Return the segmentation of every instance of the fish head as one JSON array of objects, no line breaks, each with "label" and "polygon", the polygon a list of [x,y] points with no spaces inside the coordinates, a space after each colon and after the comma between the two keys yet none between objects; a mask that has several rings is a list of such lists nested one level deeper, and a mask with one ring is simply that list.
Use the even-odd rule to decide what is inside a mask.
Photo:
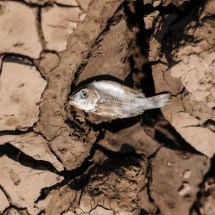
[{"label": "fish head", "polygon": [[76,107],[77,108],[81,110],[83,110],[87,112],[91,112],[94,111],[97,104],[99,100],[99,96],[98,92],[94,89],[89,87],[85,87],[76,92],[69,97],[69,104]]}]

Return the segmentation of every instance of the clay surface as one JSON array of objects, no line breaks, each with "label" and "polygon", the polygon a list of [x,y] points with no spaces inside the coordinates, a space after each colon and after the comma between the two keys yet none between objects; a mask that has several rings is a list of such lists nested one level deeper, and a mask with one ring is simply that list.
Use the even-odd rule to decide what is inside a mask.
[{"label": "clay surface", "polygon": [[44,33],[44,37],[46,45],[47,48],[58,52],[62,51],[66,49],[68,37],[72,34],[77,27],[77,25],[80,20],[80,19],[82,12],[79,7],[72,7],[64,8],[57,6],[53,6],[55,7],[47,7],[43,9],[42,10],[41,19],[43,20],[42,23],[42,29]]},{"label": "clay surface", "polygon": [[39,72],[36,67],[17,63],[13,62],[3,62],[0,80],[1,87],[0,92],[0,107],[1,111],[0,116],[0,130],[25,130],[29,128],[27,127],[32,127],[34,123],[38,120],[39,112],[39,108],[38,104],[41,100],[41,96],[46,86],[46,82],[41,76]]},{"label": "clay surface", "polygon": [[[192,0],[153,0],[134,1],[112,0],[24,0],[20,1],[0,0],[0,174],[0,214],[9,215],[133,215],[211,215],[215,213],[215,161],[214,157],[215,151],[215,90],[214,86],[215,46],[215,2],[211,0],[199,2]],[[69,95],[79,87],[94,80],[115,80],[143,93],[148,97],[167,92],[171,94],[171,102],[161,109],[147,110],[140,116],[118,120],[86,113],[68,104]]]},{"label": "clay surface", "polygon": [[25,55],[34,58],[39,58],[40,53],[42,50],[42,46],[37,29],[37,15],[38,11],[37,8],[32,8],[25,5],[19,2],[0,1],[0,27],[1,29],[0,40],[3,41],[0,46],[0,54],[9,52],[14,53]]}]

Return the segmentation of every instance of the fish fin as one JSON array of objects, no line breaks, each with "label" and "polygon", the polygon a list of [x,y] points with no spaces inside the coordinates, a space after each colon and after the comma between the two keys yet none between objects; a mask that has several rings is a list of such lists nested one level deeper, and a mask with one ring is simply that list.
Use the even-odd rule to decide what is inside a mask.
[{"label": "fish fin", "polygon": [[158,95],[153,97],[147,98],[147,100],[145,104],[144,105],[144,109],[151,109],[160,108],[164,106],[169,102],[171,101],[170,96],[170,94],[161,94],[163,95]]}]

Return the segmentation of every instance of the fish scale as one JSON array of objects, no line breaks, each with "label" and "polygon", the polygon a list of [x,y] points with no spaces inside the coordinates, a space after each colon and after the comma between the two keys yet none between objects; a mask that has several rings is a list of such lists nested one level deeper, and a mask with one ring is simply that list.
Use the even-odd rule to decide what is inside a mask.
[{"label": "fish scale", "polygon": [[[137,109],[139,107],[140,110],[141,108],[141,106],[140,101],[135,103],[134,100],[135,99],[121,98],[114,94],[110,96],[104,96],[103,94],[103,98],[101,102],[100,101],[100,106],[102,103],[106,106],[102,107],[103,111],[105,110],[109,112],[110,115],[112,111],[113,113],[112,106],[116,107],[115,108],[114,110],[117,115],[121,115],[121,113],[130,114],[132,109]],[[109,105],[106,104],[111,104],[111,106]]]}]

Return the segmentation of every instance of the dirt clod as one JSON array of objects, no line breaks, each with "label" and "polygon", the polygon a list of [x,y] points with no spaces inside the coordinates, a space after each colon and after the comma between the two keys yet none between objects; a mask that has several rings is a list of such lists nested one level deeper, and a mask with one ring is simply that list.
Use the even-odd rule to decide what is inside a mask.
[{"label": "dirt clod", "polygon": [[3,62],[0,80],[1,89],[0,90],[0,101],[1,99],[0,107],[1,111],[0,116],[0,130],[26,130],[34,124],[38,119],[39,113],[39,109],[38,104],[41,100],[41,96],[46,86],[46,82],[41,76],[39,72],[35,66],[31,66],[23,64],[12,62]]},{"label": "dirt clod", "polygon": [[37,17],[37,8],[31,8],[20,2],[2,1],[0,3],[0,27],[1,29],[0,40],[3,41],[0,46],[0,54],[10,52],[25,55],[34,58],[39,58],[40,53],[42,50],[42,45],[38,35],[36,19]]}]

